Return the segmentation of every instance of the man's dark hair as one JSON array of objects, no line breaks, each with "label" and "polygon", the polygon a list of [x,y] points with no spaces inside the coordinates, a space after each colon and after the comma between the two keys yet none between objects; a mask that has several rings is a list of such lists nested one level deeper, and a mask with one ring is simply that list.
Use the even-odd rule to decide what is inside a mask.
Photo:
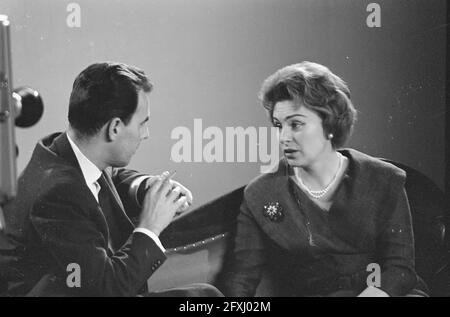
[{"label": "man's dark hair", "polygon": [[128,124],[137,107],[139,91],[150,92],[153,86],[143,71],[135,67],[120,63],[108,62],[103,62],[90,65],[79,74],[74,82],[69,104],[69,112],[68,117],[71,127],[78,133],[83,136],[90,136],[96,133],[108,122],[113,118],[119,117],[126,124]]}]

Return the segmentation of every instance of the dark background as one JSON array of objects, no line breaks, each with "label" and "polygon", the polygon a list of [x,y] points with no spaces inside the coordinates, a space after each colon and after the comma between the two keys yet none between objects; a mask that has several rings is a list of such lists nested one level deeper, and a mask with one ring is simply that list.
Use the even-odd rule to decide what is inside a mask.
[{"label": "dark background", "polygon": [[450,106],[449,108],[450,100],[450,89],[449,91],[450,83],[450,61],[449,63],[450,57],[450,6],[447,5],[447,31],[446,54],[446,88],[446,141],[445,145],[446,152],[445,156],[446,160],[445,183],[445,191],[450,211],[450,149]]},{"label": "dark background", "polygon": [[[192,129],[195,117],[203,120],[203,127],[216,126],[225,131],[225,127],[268,127],[266,115],[258,104],[256,96],[262,80],[280,67],[304,60],[315,61],[326,65],[349,84],[359,117],[354,134],[348,145],[371,155],[395,160],[416,168],[434,180],[439,187],[450,194],[449,165],[449,112],[446,105],[449,100],[448,83],[448,9],[446,0],[383,0],[377,1],[355,0],[154,0],[150,1],[136,0],[57,1],[53,0],[1,0],[0,13],[9,15],[11,22],[14,86],[29,85],[40,91],[45,101],[45,116],[33,128],[16,130],[20,151],[18,166],[20,171],[24,168],[38,139],[46,134],[65,129],[69,95],[75,76],[90,63],[102,60],[115,60],[139,66],[149,74],[155,84],[151,99],[150,139],[142,145],[129,167],[152,173],[160,173],[165,170],[177,170],[177,178],[194,192],[196,206],[245,184],[259,173],[259,163],[178,163],[171,161],[171,148],[177,142],[170,137],[173,129],[182,126]],[[381,8],[381,28],[369,28],[366,23],[367,4],[377,2]],[[75,2],[81,6],[81,28],[67,27],[67,4]]]}]

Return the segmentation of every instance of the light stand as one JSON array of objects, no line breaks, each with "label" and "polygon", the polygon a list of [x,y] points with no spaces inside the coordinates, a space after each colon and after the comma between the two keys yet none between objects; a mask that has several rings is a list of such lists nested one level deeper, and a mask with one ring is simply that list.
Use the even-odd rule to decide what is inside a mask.
[{"label": "light stand", "polygon": [[15,133],[15,110],[13,105],[12,90],[12,74],[11,59],[10,36],[10,23],[7,16],[0,14],[0,231],[4,229],[5,225],[2,208],[6,203],[14,198],[17,192],[17,185]]}]

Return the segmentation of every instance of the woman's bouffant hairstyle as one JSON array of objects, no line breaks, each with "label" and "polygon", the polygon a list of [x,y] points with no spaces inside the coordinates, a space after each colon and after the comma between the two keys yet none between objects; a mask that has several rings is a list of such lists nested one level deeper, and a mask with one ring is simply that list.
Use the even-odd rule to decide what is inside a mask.
[{"label": "woman's bouffant hairstyle", "polygon": [[273,123],[273,113],[276,103],[283,101],[292,101],[300,106],[304,106],[315,112],[321,117],[326,138],[331,132],[333,135],[331,142],[334,149],[339,148],[343,146],[351,134],[356,120],[356,111],[351,101],[349,88],[343,80],[334,74],[325,66],[315,63],[305,61],[300,63],[287,66],[280,69],[270,76],[263,83],[259,95],[260,101],[269,114]]}]

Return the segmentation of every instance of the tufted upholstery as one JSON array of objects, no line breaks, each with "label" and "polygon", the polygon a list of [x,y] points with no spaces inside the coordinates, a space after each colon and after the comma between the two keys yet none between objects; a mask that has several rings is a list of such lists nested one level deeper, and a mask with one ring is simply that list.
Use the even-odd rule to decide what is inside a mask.
[{"label": "tufted upholstery", "polygon": [[[151,291],[196,282],[209,282],[221,288],[221,270],[226,263],[227,253],[231,251],[235,229],[236,219],[243,196],[243,186],[192,211],[176,220],[163,232],[160,238],[168,250],[168,260],[151,278],[148,283]],[[416,270],[428,285],[432,296],[450,296],[450,279],[449,234],[445,232],[449,227],[449,215],[446,208],[445,195],[428,177],[416,170],[402,164],[385,160],[403,169],[407,173],[406,188],[413,219],[416,249]],[[266,274],[257,291],[257,295],[264,296],[274,295],[273,289],[275,285]]]}]

